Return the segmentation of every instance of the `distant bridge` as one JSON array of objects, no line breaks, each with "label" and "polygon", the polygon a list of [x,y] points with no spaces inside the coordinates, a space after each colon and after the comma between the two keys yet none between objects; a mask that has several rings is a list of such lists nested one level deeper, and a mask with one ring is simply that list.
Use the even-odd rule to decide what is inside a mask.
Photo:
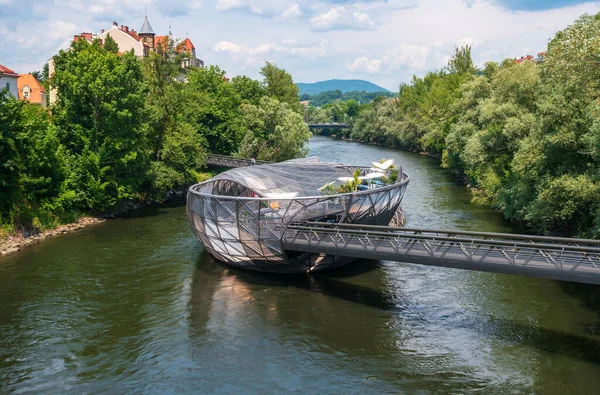
[{"label": "distant bridge", "polygon": [[241,158],[237,158],[230,156],[221,155],[213,154],[209,154],[207,157],[207,164],[214,166],[230,168],[245,167],[255,165],[267,164],[272,162],[256,160]]},{"label": "distant bridge", "polygon": [[[596,240],[501,233],[422,229],[335,223],[301,222],[273,231],[282,232],[282,249],[306,253],[322,253],[347,257],[396,261],[470,270],[517,275],[600,285],[600,240]],[[207,164],[225,167],[239,167],[269,163],[218,155],[208,155]]]},{"label": "distant bridge", "polygon": [[308,124],[310,130],[311,129],[349,129],[350,125],[349,124],[341,123],[316,123],[312,124]]}]

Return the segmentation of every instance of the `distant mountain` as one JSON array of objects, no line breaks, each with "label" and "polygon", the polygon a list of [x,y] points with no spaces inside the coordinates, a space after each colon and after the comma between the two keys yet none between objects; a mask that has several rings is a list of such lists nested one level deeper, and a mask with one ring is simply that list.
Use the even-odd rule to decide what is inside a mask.
[{"label": "distant mountain", "polygon": [[370,82],[363,80],[345,80],[334,79],[312,83],[297,83],[300,95],[305,94],[315,95],[316,94],[327,91],[341,90],[343,93],[356,91],[361,92],[363,91],[368,92],[389,92],[388,90]]}]

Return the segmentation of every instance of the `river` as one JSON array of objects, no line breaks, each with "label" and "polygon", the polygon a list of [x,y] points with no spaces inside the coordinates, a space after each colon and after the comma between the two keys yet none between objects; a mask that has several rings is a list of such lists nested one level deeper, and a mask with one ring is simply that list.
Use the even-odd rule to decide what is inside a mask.
[{"label": "river", "polygon": [[[276,276],[230,269],[210,257],[189,230],[183,206],[144,209],[127,218],[111,221],[75,233],[49,239],[0,260],[0,392],[26,393],[122,393],[126,392],[267,393],[280,392],[327,393],[463,393],[467,392],[567,394],[597,393],[600,386],[600,291],[595,287],[503,275],[464,271],[392,262],[363,261],[333,272],[307,276]],[[316,136],[310,140],[310,154],[332,161],[363,164],[383,158],[394,158],[412,178],[403,206],[407,216],[407,226],[508,232],[515,231],[494,211],[470,204],[467,189],[457,185],[437,160],[417,154]]]}]

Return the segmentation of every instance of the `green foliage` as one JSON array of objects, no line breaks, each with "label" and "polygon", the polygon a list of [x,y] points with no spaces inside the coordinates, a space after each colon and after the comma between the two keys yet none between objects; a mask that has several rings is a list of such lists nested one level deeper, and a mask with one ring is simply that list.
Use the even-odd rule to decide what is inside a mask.
[{"label": "green foliage", "polygon": [[34,212],[42,206],[49,204],[51,198],[58,194],[64,175],[64,159],[55,128],[50,124],[48,115],[40,107],[20,101],[11,97],[4,91],[0,91],[0,223],[6,223],[19,227],[32,227],[35,217]]},{"label": "green foliage", "polygon": [[134,199],[143,182],[149,162],[147,154],[145,97],[147,92],[139,62],[133,52],[120,55],[110,52],[97,40],[90,44],[85,39],[73,43],[70,51],[61,51],[55,58],[55,72],[52,82],[58,93],[59,99],[53,110],[56,124],[60,130],[61,143],[65,147],[70,169],[66,189],[76,191],[75,207],[84,210],[105,210],[115,206],[121,200]]},{"label": "green foliage", "polygon": [[260,73],[264,78],[264,87],[267,95],[278,100],[280,103],[287,103],[292,110],[300,113],[302,108],[299,102],[298,93],[299,91],[290,74],[283,69],[278,68],[275,64],[268,62],[261,69]]},{"label": "green foliage", "polygon": [[[351,125],[353,124],[355,119],[359,114],[362,107],[354,100],[349,100],[344,102],[338,100],[319,108],[312,106],[307,107],[304,112],[304,118],[307,123],[343,123]],[[317,130],[316,133],[327,135],[331,135],[339,137],[349,137],[350,133],[349,129],[337,129],[325,129]]]},{"label": "green foliage", "polygon": [[205,138],[209,152],[228,155],[237,151],[243,135],[242,124],[241,120],[242,116],[241,107],[242,99],[236,91],[239,84],[234,85],[228,82],[225,76],[225,72],[217,66],[211,66],[207,68],[198,68],[191,71],[187,77],[188,82],[185,86],[184,94],[192,96],[197,103],[191,116],[199,134]]},{"label": "green foliage", "polygon": [[360,175],[361,173],[360,169],[356,168],[353,174],[353,179],[348,181],[345,183],[340,185],[336,188],[336,192],[339,193],[348,193],[355,192],[360,184],[361,184],[361,180],[359,180]]},{"label": "green foliage", "polygon": [[342,93],[341,89],[332,91],[325,91],[314,95],[304,94],[300,96],[300,100],[309,100],[311,106],[320,107],[334,102],[339,100],[345,102],[352,100],[356,101],[357,103],[364,104],[372,102],[377,97],[383,96],[384,97],[391,97],[395,94],[388,92],[370,92],[360,91],[362,92],[355,91]]},{"label": "green foliage", "polygon": [[119,48],[117,43],[116,42],[111,36],[112,35],[108,34],[107,35],[104,41],[104,47],[107,51],[111,53],[116,54],[119,52]]},{"label": "green foliage", "polygon": [[471,74],[476,72],[477,70],[472,60],[471,53],[471,45],[466,45],[459,48],[455,48],[455,52],[449,61],[448,66],[449,73],[466,74]]},{"label": "green foliage", "polygon": [[[265,83],[242,76],[227,80],[224,71],[215,66],[206,69],[182,67],[184,54],[170,41],[144,59],[139,59],[131,52],[120,54],[116,43],[110,36],[103,42],[73,41],[70,51],[62,51],[54,58],[55,73],[50,81],[59,98],[52,108],[52,116],[43,108],[14,99],[0,90],[0,228],[5,232],[49,227],[77,219],[80,213],[112,212],[130,200],[161,201],[173,190],[206,180],[212,174],[201,171],[206,162],[206,152],[240,155],[275,161],[305,156],[309,131],[297,109],[297,91],[290,75],[270,64],[264,67]],[[36,73],[37,79],[47,77],[47,66],[42,73]]]},{"label": "green foliage", "polygon": [[351,137],[362,141],[422,151],[442,156],[442,165],[472,184],[474,202],[491,205],[501,210],[507,219],[526,222],[539,232],[573,234],[600,237],[600,105],[600,69],[592,67],[600,56],[600,15],[582,16],[572,25],[557,34],[549,44],[547,55],[542,65],[527,61],[517,64],[510,58],[500,63],[488,62],[480,73],[476,70],[471,59],[470,47],[457,48],[445,71],[428,73],[424,78],[414,77],[410,84],[401,84],[398,103],[378,99],[354,116]]},{"label": "green foliage", "polygon": [[265,88],[257,81],[250,78],[246,76],[237,76],[232,78],[231,82],[233,89],[240,98],[242,102],[257,105],[262,97],[266,94]]},{"label": "green foliage", "polygon": [[243,117],[243,126],[246,132],[236,156],[268,161],[281,161],[305,156],[307,151],[305,145],[311,135],[301,116],[291,109],[287,103],[281,103],[271,97],[263,97],[258,105],[246,104],[242,105]]},{"label": "green foliage", "polygon": [[143,71],[149,90],[146,102],[146,107],[149,111],[149,126],[148,141],[151,158],[154,160],[149,170],[147,182],[145,189],[151,199],[158,200],[165,196],[168,191],[190,184],[196,180],[198,171],[205,163],[204,140],[202,134],[198,134],[195,115],[199,96],[198,92],[191,92],[187,90],[182,76],[185,71],[181,67],[183,55],[174,49],[174,42],[170,39],[160,52],[153,53],[143,60]]}]

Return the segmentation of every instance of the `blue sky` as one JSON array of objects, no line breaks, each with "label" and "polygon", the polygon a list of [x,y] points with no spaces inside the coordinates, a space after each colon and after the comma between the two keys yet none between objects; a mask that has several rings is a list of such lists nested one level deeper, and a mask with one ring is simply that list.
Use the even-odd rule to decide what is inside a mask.
[{"label": "blue sky", "polygon": [[[174,36],[182,38],[188,35],[196,46],[197,53],[206,63],[219,65],[231,76],[243,74],[259,79],[258,71],[265,61],[271,61],[288,70],[297,82],[311,82],[333,78],[366,79],[394,91],[414,75],[421,75],[445,65],[455,46],[471,44],[476,63],[531,54],[544,50],[549,39],[584,13],[600,13],[600,2],[584,2],[576,0],[527,1],[505,0],[374,0],[368,1],[332,0],[147,0],[149,20],[157,34],[166,34],[171,23]],[[139,30],[144,16],[145,0],[0,0],[0,63],[21,73],[39,69],[57,51],[68,46],[73,34],[85,31],[97,32],[111,26],[112,20]]]}]

